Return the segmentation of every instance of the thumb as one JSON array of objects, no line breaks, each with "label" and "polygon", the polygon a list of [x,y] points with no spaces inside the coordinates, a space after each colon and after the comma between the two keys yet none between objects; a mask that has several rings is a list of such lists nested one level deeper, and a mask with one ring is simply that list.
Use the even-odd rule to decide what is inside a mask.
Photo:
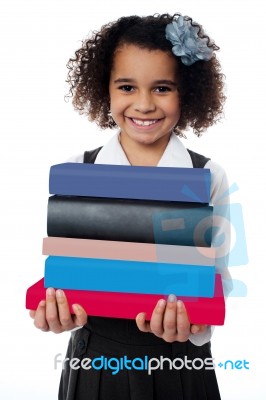
[{"label": "thumb", "polygon": [[78,304],[73,304],[72,307],[75,314],[74,320],[74,324],[77,326],[84,326],[87,322],[87,317],[88,317],[86,312],[83,307]]},{"label": "thumb", "polygon": [[200,333],[205,331],[207,327],[207,325],[202,324],[198,324],[196,325],[192,325],[191,328],[191,333],[194,334]]},{"label": "thumb", "polygon": [[35,317],[36,311],[34,310],[30,310],[29,313],[30,316],[33,320]]}]

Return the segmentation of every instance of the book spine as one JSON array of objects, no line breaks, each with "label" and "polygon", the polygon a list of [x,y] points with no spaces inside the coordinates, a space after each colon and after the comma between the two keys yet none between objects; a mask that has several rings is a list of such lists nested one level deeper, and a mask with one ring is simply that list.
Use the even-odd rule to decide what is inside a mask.
[{"label": "book spine", "polygon": [[109,165],[78,163],[65,163],[50,167],[49,188],[50,194],[80,196],[135,199],[152,200],[209,203],[210,198],[210,170],[206,169],[153,167]]},{"label": "book spine", "polygon": [[45,266],[45,287],[59,287],[63,289],[88,290],[118,292],[154,294],[163,294],[167,295],[171,293],[181,296],[213,297],[215,284],[215,267],[162,263],[143,262],[106,259],[83,258],[56,256],[50,256],[46,259]]},{"label": "book spine", "polygon": [[47,231],[48,236],[120,241],[150,243],[187,246],[210,247],[212,238],[212,206],[203,205],[198,203],[191,206],[191,203],[164,202],[137,200],[64,196],[50,196],[48,204]]},{"label": "book spine", "polygon": [[[152,295],[106,292],[71,290],[63,290],[66,296],[68,301],[70,312],[73,313],[72,304],[81,304],[89,316],[96,316],[118,318],[135,319],[138,313],[142,312],[146,312],[146,321],[150,320],[153,310],[160,299],[166,297],[163,295]],[[223,325],[225,317],[225,305],[221,280],[221,276],[217,273],[215,281],[215,294],[213,298],[196,298],[178,297],[184,302],[188,315],[189,319],[192,324]],[[27,289],[26,297],[26,308],[36,310],[40,301],[46,298],[46,290],[44,286],[44,279],[42,279]]]}]

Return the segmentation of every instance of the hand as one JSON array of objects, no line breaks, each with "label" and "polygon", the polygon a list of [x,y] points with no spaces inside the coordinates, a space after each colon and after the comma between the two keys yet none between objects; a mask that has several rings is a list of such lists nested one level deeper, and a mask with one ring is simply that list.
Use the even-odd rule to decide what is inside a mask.
[{"label": "hand", "polygon": [[87,321],[87,314],[83,308],[79,304],[72,305],[73,310],[75,314],[73,315],[70,314],[68,303],[65,295],[62,290],[55,290],[52,288],[46,289],[46,300],[43,300],[40,302],[36,311],[30,309],[30,317],[34,319],[34,323],[35,327],[41,330],[46,332],[51,331],[55,333],[60,333],[66,331],[71,330],[77,327],[85,325]]},{"label": "hand", "polygon": [[191,333],[194,334],[200,333],[205,331],[208,325],[191,325],[183,302],[179,300],[177,301],[175,295],[170,295],[167,300],[167,301],[163,299],[159,300],[155,308],[154,308],[150,322],[145,321],[145,313],[139,313],[136,318],[137,327],[143,332],[150,332],[170,343],[176,341],[183,342],[187,341]]}]

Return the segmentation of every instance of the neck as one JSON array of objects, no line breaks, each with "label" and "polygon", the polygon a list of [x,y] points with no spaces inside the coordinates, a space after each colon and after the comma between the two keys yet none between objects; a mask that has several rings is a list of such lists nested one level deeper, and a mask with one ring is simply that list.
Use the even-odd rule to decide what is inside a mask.
[{"label": "neck", "polygon": [[130,164],[136,166],[157,166],[168,144],[171,135],[162,137],[155,142],[151,144],[147,144],[141,143],[134,141],[126,135],[121,132],[119,136],[119,140],[122,147],[125,153]]}]

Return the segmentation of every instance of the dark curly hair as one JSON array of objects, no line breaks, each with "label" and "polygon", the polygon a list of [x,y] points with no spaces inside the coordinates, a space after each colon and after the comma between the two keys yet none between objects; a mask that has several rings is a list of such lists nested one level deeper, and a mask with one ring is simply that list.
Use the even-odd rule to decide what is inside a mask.
[{"label": "dark curly hair", "polygon": [[[70,59],[67,64],[68,72],[67,81],[71,87],[67,97],[73,96],[73,107],[82,114],[86,114],[91,121],[95,121],[102,128],[112,128],[117,126],[110,114],[109,87],[109,82],[115,50],[123,44],[132,44],[148,50],[161,50],[173,55],[171,42],[165,38],[165,29],[167,25],[177,18],[180,14],[176,13],[172,15],[166,14],[142,17],[136,16],[123,17],[114,22],[104,25],[99,32],[93,32],[91,36],[82,42],[82,47],[75,52],[75,57]],[[181,103],[181,115],[177,125],[174,130],[177,135],[184,136],[182,131],[191,127],[196,135],[200,136],[202,132],[219,120],[222,114],[224,102],[226,98],[223,92],[224,86],[224,76],[221,72],[220,64],[214,53],[212,58],[208,61],[198,61],[190,66],[183,65],[180,58],[176,56],[179,80],[179,91]],[[207,39],[208,46],[215,50],[219,50],[218,46],[207,36],[200,25],[196,23],[189,17],[185,16],[184,19],[190,21],[192,25],[198,27],[198,36]]]}]

